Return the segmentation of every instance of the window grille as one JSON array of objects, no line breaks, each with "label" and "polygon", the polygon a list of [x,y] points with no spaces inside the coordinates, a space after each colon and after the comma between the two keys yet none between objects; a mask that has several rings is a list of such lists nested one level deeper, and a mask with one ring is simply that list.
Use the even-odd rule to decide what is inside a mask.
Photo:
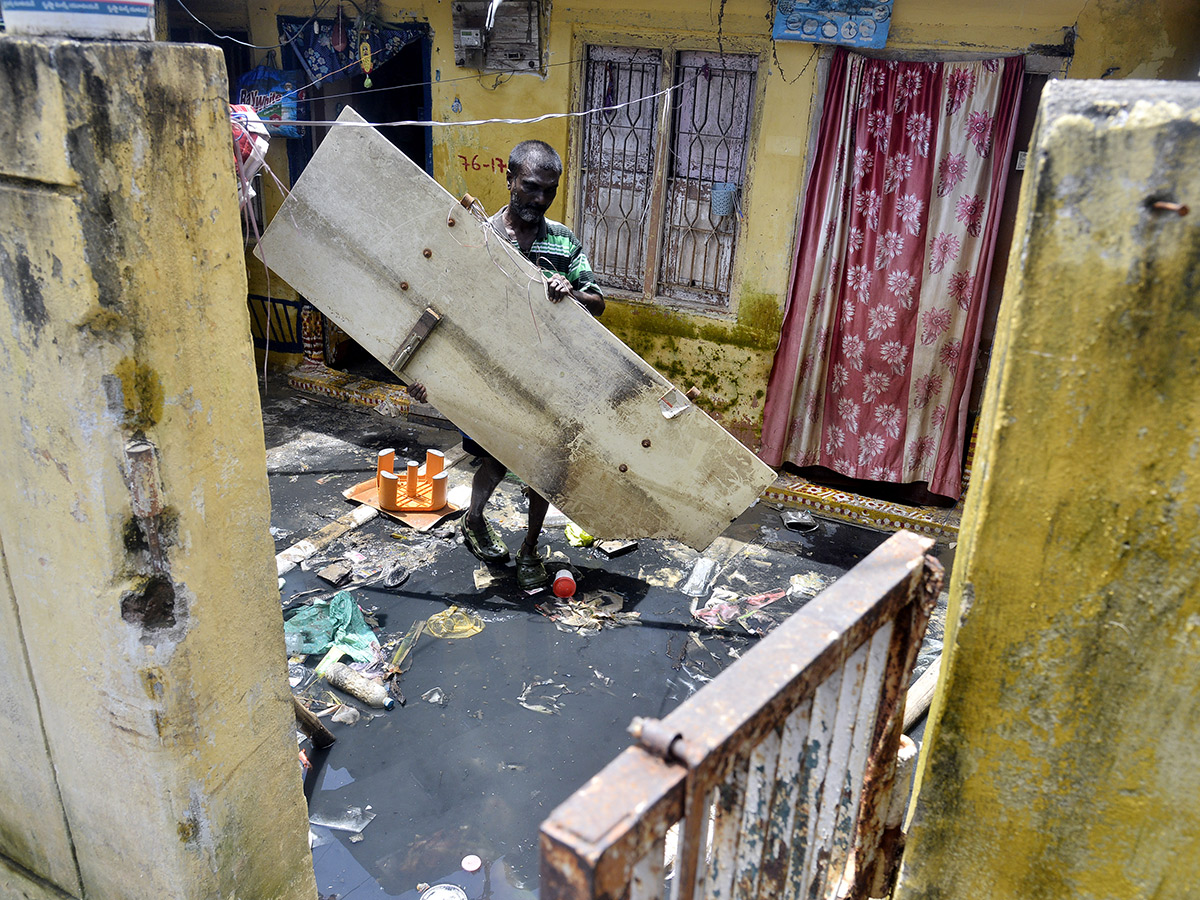
[{"label": "window grille", "polygon": [[[644,296],[721,308],[728,307],[750,132],[757,60],[754,56],[681,51],[665,59],[661,50],[590,46],[587,51],[584,108],[612,106],[656,93],[663,85],[663,68],[669,68],[673,94],[586,117],[583,127],[580,203],[580,234],[597,275],[603,286]],[[663,103],[671,103],[669,139],[660,150],[658,129]]]}]

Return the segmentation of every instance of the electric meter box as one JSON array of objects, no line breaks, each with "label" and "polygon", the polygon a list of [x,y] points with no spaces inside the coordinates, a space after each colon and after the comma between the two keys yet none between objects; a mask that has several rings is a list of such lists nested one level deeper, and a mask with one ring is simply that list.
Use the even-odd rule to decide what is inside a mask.
[{"label": "electric meter box", "polygon": [[540,0],[505,0],[497,4],[489,0],[455,0],[452,9],[455,62],[457,66],[488,71],[510,72],[517,71],[539,71],[542,65],[543,23]]}]

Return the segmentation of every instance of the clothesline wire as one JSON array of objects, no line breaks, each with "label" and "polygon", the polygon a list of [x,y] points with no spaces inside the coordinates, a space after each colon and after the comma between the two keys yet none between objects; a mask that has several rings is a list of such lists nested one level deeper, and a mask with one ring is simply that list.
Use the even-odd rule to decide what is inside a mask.
[{"label": "clothesline wire", "polygon": [[229,35],[219,33],[198,17],[184,4],[183,0],[175,0],[178,4],[189,16],[217,39],[227,41],[250,49],[263,50],[272,50],[281,49],[295,41],[314,20],[318,17],[320,13],[332,0],[322,0],[320,6],[315,9],[314,13],[291,38],[274,45],[256,45],[240,40]]},{"label": "clothesline wire", "polygon": [[[437,81],[429,80],[390,86],[331,94],[322,94],[319,99],[330,100],[365,95],[378,94],[382,92],[455,83],[462,81],[473,81],[481,79],[481,74],[442,79]],[[328,73],[303,88],[296,89],[303,90],[329,78],[334,74],[355,65],[360,61],[356,59],[347,66],[334,72]],[[578,64],[579,60],[573,59],[562,62],[545,64],[545,68]],[[305,98],[310,101],[319,98]]]},{"label": "clothesline wire", "polygon": [[658,92],[617,104],[607,105],[574,112],[550,113],[528,118],[498,118],[452,121],[422,120],[401,120],[386,122],[368,122],[323,120],[271,119],[268,124],[273,125],[321,126],[394,127],[406,126],[417,127],[450,127],[477,126],[495,124],[510,124],[515,125],[534,124],[551,119],[574,118],[614,111],[671,94],[701,76],[698,74]]}]

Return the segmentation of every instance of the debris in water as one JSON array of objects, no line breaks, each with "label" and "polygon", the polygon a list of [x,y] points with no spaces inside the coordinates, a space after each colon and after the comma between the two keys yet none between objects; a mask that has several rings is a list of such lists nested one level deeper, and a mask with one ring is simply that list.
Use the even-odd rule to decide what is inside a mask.
[{"label": "debris in water", "polygon": [[316,573],[317,577],[332,585],[337,586],[348,580],[352,572],[351,567],[344,562],[336,562],[320,570]]},{"label": "debris in water", "polygon": [[357,833],[350,836],[348,841],[355,843],[360,842],[365,838],[361,833]]},{"label": "debris in water", "polygon": [[409,578],[409,572],[401,562],[397,560],[392,560],[384,565],[381,575],[381,580],[384,586],[390,589],[394,589],[401,586]]},{"label": "debris in water", "polygon": [[612,540],[601,542],[595,546],[608,558],[611,559],[633,551],[638,548],[638,542],[631,540]]},{"label": "debris in water", "polygon": [[373,812],[364,810],[360,807],[349,807],[344,813],[320,813],[310,814],[309,820],[311,824],[322,826],[336,830],[351,832],[356,834],[360,833],[377,815]]},{"label": "debris in water", "polygon": [[445,706],[448,700],[448,695],[438,686],[427,691],[421,695],[422,700],[443,707]]},{"label": "debris in water", "polygon": [[[517,699],[521,706],[532,711],[547,715],[556,714],[565,707],[557,700],[565,693],[571,693],[564,684],[555,684],[552,679],[536,679],[532,682],[523,686],[523,690]],[[556,693],[540,691],[531,699],[538,702],[530,702],[531,696],[537,690],[547,686],[551,686],[558,689]]]},{"label": "debris in water", "polygon": [[456,885],[448,884],[439,884],[428,888],[420,894],[419,900],[468,900],[468,896],[461,888]]},{"label": "debris in water", "polygon": [[716,566],[716,560],[706,557],[697,558],[686,581],[680,590],[686,595],[697,597],[704,596],[708,591]]},{"label": "debris in water", "polygon": [[557,600],[541,605],[537,608],[555,623],[558,630],[583,635],[598,633],[602,628],[611,628],[636,623],[640,618],[640,612],[622,612],[623,598],[612,592],[602,590],[563,600]]},{"label": "debris in water", "polygon": [[430,616],[425,625],[425,631],[435,637],[446,639],[456,639],[470,637],[481,632],[485,626],[482,620],[477,614],[462,611],[456,606],[452,606],[442,612]]},{"label": "debris in water", "polygon": [[477,589],[482,590],[488,588],[498,580],[485,563],[481,564],[478,568],[474,570],[474,582]]},{"label": "debris in water", "polygon": [[781,519],[786,528],[793,531],[804,533],[814,531],[818,526],[818,524],[809,512],[797,510],[787,510],[781,514]]},{"label": "debris in water", "polygon": [[340,704],[330,717],[331,721],[351,726],[357,723],[360,719],[361,715],[357,709],[346,704]]},{"label": "debris in water", "polygon": [[462,869],[468,872],[475,872],[481,867],[482,863],[481,857],[471,854],[464,857],[461,862]]},{"label": "debris in water", "polygon": [[814,571],[791,576],[787,590],[788,597],[794,597],[798,595],[814,596],[833,583],[834,579],[820,574]]},{"label": "debris in water", "polygon": [[574,523],[569,523],[565,529],[564,534],[569,544],[575,547],[586,547],[591,546],[594,542],[594,537],[586,532]]}]

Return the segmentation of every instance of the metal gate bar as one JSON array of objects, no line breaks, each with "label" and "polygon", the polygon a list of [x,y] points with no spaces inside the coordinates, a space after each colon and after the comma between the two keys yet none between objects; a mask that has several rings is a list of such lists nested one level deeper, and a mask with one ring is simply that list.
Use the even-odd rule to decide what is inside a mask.
[{"label": "metal gate bar", "polygon": [[[647,900],[664,897],[669,885],[671,898],[800,898],[865,897],[879,870],[891,865],[878,854],[894,776],[904,690],[942,579],[941,567],[928,553],[934,541],[901,531],[794,615],[717,678],[661,721],[640,721],[639,740],[554,811],[541,827],[541,896],[546,900]],[[679,843],[668,885],[665,860],[667,832],[678,822]]]}]

